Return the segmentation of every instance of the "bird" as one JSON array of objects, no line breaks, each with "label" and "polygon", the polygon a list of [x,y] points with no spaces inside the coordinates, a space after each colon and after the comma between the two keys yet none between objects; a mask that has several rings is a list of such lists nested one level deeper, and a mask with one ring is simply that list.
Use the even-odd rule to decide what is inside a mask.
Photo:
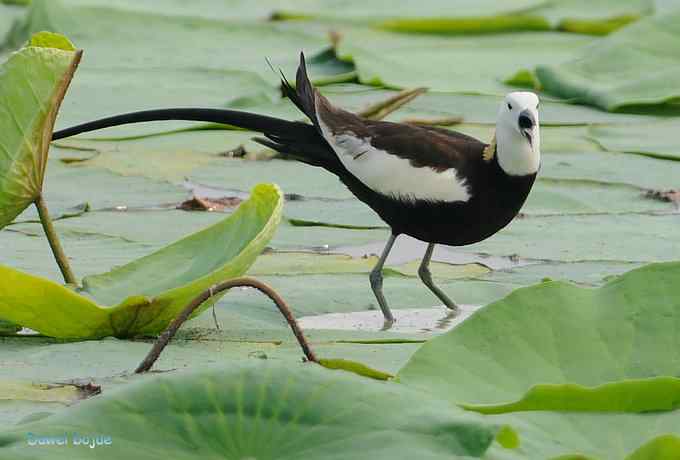
[{"label": "bird", "polygon": [[281,74],[281,86],[284,94],[310,121],[291,121],[237,110],[201,108],[173,108],[138,111],[104,118],[54,132],[52,139],[56,140],[90,131],[131,123],[166,120],[202,121],[225,124],[261,133],[253,140],[290,158],[331,172],[361,201],[367,205],[389,226],[391,233],[383,250],[369,276],[370,285],[388,327],[395,319],[383,292],[383,268],[398,235],[408,235],[428,244],[418,270],[419,278],[432,293],[455,314],[460,307],[433,282],[429,267],[435,245],[464,246],[482,241],[503,229],[516,217],[531,191],[540,167],[539,97],[528,91],[509,92],[503,99],[498,110],[493,138],[487,143],[470,136],[445,128],[367,119],[335,106],[312,85],[308,76],[304,53],[301,52],[294,86]]}]

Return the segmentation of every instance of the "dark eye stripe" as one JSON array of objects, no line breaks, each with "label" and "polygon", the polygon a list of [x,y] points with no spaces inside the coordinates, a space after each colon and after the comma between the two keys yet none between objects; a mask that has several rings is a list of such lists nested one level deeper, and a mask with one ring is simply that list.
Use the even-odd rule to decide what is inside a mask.
[{"label": "dark eye stripe", "polygon": [[507,105],[507,106],[509,110],[512,110],[512,106],[509,102]]}]

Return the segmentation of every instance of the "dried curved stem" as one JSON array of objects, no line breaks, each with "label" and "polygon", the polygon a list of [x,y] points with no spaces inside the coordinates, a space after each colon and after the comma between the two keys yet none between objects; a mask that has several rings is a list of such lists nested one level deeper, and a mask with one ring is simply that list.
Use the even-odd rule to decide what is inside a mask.
[{"label": "dried curved stem", "polygon": [[378,102],[369,106],[357,113],[360,116],[374,120],[382,120],[390,114],[413,100],[427,91],[427,88],[418,87],[420,88],[406,89],[401,91],[389,98]]},{"label": "dried curved stem", "polygon": [[150,351],[136,369],[134,373],[144,373],[150,369],[158,358],[163,350],[181,326],[199,306],[215,295],[234,287],[252,287],[267,295],[276,305],[288,323],[302,349],[308,361],[318,362],[305,337],[290,309],[286,303],[273,288],[258,280],[247,277],[240,277],[217,284],[204,291],[191,301],[179,315],[159,337]]}]

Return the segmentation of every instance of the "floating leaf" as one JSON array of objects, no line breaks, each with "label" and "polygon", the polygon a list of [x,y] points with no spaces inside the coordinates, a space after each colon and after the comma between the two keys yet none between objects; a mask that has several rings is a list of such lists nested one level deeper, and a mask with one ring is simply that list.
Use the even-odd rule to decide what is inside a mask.
[{"label": "floating leaf", "polygon": [[[372,85],[383,85],[395,88],[427,87],[434,91],[466,92],[476,94],[502,94],[510,89],[501,82],[518,70],[518,54],[525,65],[554,64],[561,63],[590,41],[589,37],[551,32],[532,33],[528,32],[515,33],[508,37],[503,35],[463,36],[435,36],[406,34],[353,27],[342,29],[342,37],[337,47],[338,56],[355,64],[360,82]],[[492,113],[497,113],[497,107]]]},{"label": "floating leaf", "polygon": [[[245,459],[319,459],[347,458],[360,459],[393,458],[461,459],[481,457],[498,435],[498,441],[510,446],[517,442],[511,430],[490,424],[480,423],[477,414],[466,413],[399,385],[380,382],[343,372],[329,371],[311,364],[291,369],[280,365],[232,365],[226,369],[208,370],[157,377],[80,404],[72,410],[0,433],[0,454],[16,459],[33,458],[36,450],[26,442],[26,432],[38,433],[43,436],[71,433],[95,433],[111,436],[112,445],[98,447],[97,457],[102,459],[127,457],[145,459],[166,457],[180,460],[201,457]],[[50,451],[50,458],[78,459],[91,458],[91,450],[70,444]]]},{"label": "floating leaf", "polygon": [[[398,376],[403,382],[432,391],[458,403],[488,404],[518,399],[533,385],[541,383],[557,384],[570,383],[592,386],[629,378],[643,378],[676,374],[675,363],[680,357],[680,349],[676,350],[676,329],[680,321],[680,298],[677,279],[680,274],[680,262],[650,265],[629,272],[597,289],[583,288],[562,282],[549,282],[518,290],[478,312],[456,329],[424,345]],[[456,385],[450,384],[455,374]]]},{"label": "floating leaf", "polygon": [[547,92],[582,103],[596,106],[611,111],[632,106],[661,104],[680,98],[680,85],[675,77],[680,71],[680,56],[675,45],[680,39],[680,11],[674,11],[662,15],[650,16],[605,38],[589,47],[577,56],[567,62],[555,65],[543,64],[536,68],[536,74],[542,86]]},{"label": "floating leaf", "polygon": [[[301,6],[299,1],[290,7],[278,6],[286,10],[275,12],[275,19],[307,19],[324,20],[334,23],[343,22],[376,26],[384,26],[406,33],[478,34],[510,32],[520,30],[543,30],[554,27],[577,33],[590,33],[594,30],[604,31],[620,18],[635,18],[652,12],[655,6],[651,0],[599,0],[595,3],[584,0],[565,0],[538,2],[527,0],[504,2],[496,0],[472,1],[455,1],[431,0],[415,3],[407,1],[380,1],[366,2],[359,0],[340,0],[331,5],[327,3],[305,2]],[[581,21],[589,23],[590,28],[564,26]]]},{"label": "floating leaf", "polygon": [[[251,275],[286,275],[290,276],[308,274],[318,274],[363,273],[368,274],[378,262],[378,256],[353,257],[342,254],[322,254],[307,252],[285,252],[275,253],[271,252],[260,256],[250,271]],[[477,263],[465,264],[451,264],[436,262],[432,262],[430,266],[433,276],[443,279],[452,279],[469,278],[483,275],[491,271],[486,267]],[[385,275],[408,276],[416,279],[420,260],[396,265],[388,264],[385,268]]]},{"label": "floating leaf", "polygon": [[[493,413],[520,410],[537,410],[542,412],[514,412],[490,418],[517,427],[523,442],[518,458],[544,458],[575,453],[619,459],[653,437],[668,433],[678,434],[678,411],[652,414],[624,414],[628,412],[668,410],[677,406],[677,380],[663,376],[676,375],[680,355],[677,330],[680,324],[680,293],[677,280],[680,275],[680,262],[649,265],[622,275],[598,289],[581,288],[562,282],[549,282],[514,291],[511,295],[475,313],[459,327],[423,345],[396,377],[402,383],[431,393],[442,398]],[[557,412],[557,410],[617,411],[621,414]],[[517,401],[514,405],[491,407],[506,401]]]},{"label": "floating leaf", "polygon": [[[314,79],[338,78],[353,71],[351,64],[337,60],[332,53],[323,53],[330,48],[324,34],[300,30],[296,25],[258,21],[238,21],[233,19],[234,10],[247,10],[249,5],[244,1],[242,6],[209,0],[190,8],[184,8],[173,1],[165,1],[161,4],[141,5],[126,1],[120,2],[68,0],[34,0],[21,27],[15,27],[8,38],[10,47],[23,43],[32,32],[47,30],[77,37],[79,46],[87,50],[87,57],[79,71],[79,77],[69,92],[57,125],[64,127],[114,114],[157,107],[202,106],[220,107],[241,98],[278,99],[279,76],[267,66],[265,59],[268,55],[276,67],[282,66],[288,75],[294,74],[298,53],[303,48],[309,57],[310,73]],[[161,123],[144,123],[114,128],[86,135],[95,138],[145,135],[191,127],[197,124],[180,121],[166,121]],[[183,10],[184,14],[168,14],[174,10]],[[263,10],[255,4],[251,10]],[[130,42],[131,35],[140,39]],[[156,40],[161,35],[169,39]]]},{"label": "floating leaf", "polygon": [[81,55],[65,37],[49,33],[41,33],[33,37],[27,47],[12,55],[0,68],[0,131],[2,135],[0,142],[0,228],[4,227],[41,195],[53,125],[60,105],[80,59]]},{"label": "floating leaf", "polygon": [[[222,280],[242,275],[250,266],[272,236],[281,217],[282,199],[278,186],[262,184],[253,189],[249,200],[245,202],[229,217],[154,253],[104,274],[86,277],[83,281],[83,293],[92,296],[94,300],[48,280],[0,266],[0,317],[20,324],[50,336],[73,338],[94,338],[112,335],[122,337],[145,334],[154,334],[165,328],[169,323],[197,294]],[[206,303],[197,313],[209,307]],[[105,307],[98,304],[117,306]]]},{"label": "floating leaf", "polygon": [[677,135],[680,123],[677,119],[670,119],[651,123],[637,123],[626,127],[612,126],[593,126],[589,128],[589,136],[605,149],[611,151],[634,153],[662,159],[680,160],[680,146],[678,142]]}]

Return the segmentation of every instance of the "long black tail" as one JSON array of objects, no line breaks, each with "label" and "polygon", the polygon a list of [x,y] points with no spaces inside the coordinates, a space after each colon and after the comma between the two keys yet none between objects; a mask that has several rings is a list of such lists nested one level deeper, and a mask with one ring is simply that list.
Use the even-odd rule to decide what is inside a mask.
[{"label": "long black tail", "polygon": [[286,120],[237,110],[198,108],[174,108],[150,110],[122,114],[100,119],[54,132],[52,139],[56,140],[96,130],[128,124],[154,121],[177,120],[219,123],[262,133],[266,138],[255,138],[255,141],[308,164],[324,167],[335,174],[343,168],[337,158],[319,132],[314,111],[314,90],[307,76],[304,55],[301,54],[297,75],[296,88],[294,88],[283,78],[282,83],[285,93],[291,100],[314,124]]},{"label": "long black tail", "polygon": [[247,112],[222,109],[194,108],[167,108],[127,113],[113,116],[85,123],[62,130],[54,132],[52,139],[56,140],[106,128],[129,124],[154,121],[179,120],[189,121],[210,122],[234,126],[266,134],[286,133],[291,136],[306,136],[309,132],[310,125],[300,122],[294,122]]}]

